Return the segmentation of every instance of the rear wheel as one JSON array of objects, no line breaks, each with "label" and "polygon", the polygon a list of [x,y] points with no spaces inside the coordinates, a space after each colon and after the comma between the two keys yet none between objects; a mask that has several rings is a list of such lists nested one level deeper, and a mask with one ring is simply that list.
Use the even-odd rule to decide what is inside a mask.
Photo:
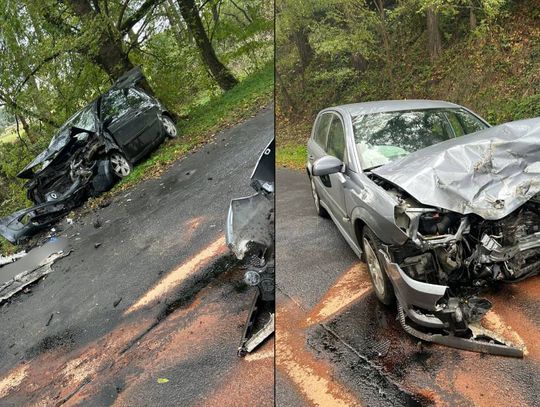
[{"label": "rear wheel", "polygon": [[119,178],[124,178],[128,176],[131,172],[133,168],[132,164],[119,152],[115,152],[110,155],[109,159],[111,167],[112,172]]},{"label": "rear wheel", "polygon": [[165,132],[168,138],[175,138],[178,136],[178,132],[175,124],[172,119],[168,116],[162,114],[161,119]]},{"label": "rear wheel", "polygon": [[395,296],[393,288],[384,268],[384,263],[379,250],[382,246],[382,242],[378,239],[372,231],[366,227],[363,232],[362,241],[364,256],[375,293],[380,302],[385,305],[389,305],[393,304],[395,300]]},{"label": "rear wheel", "polygon": [[317,192],[316,187],[314,180],[314,178],[310,176],[310,179],[312,194],[314,201],[317,214],[321,217],[327,218],[329,217],[328,213],[325,208],[322,207],[320,203],[320,199]]}]

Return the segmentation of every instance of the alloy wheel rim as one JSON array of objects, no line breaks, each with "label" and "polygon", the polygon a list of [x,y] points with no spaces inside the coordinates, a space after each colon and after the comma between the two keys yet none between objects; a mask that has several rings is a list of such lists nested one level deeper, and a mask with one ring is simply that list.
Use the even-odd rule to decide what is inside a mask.
[{"label": "alloy wheel rim", "polygon": [[164,116],[163,118],[163,122],[165,129],[166,133],[171,137],[175,137],[177,134],[177,130],[175,125],[174,124],[168,117]]},{"label": "alloy wheel rim", "polygon": [[131,169],[129,164],[126,159],[118,154],[115,154],[111,156],[111,162],[112,168],[115,173],[116,174],[122,177],[126,177],[130,173]]},{"label": "alloy wheel rim", "polygon": [[368,265],[368,269],[371,275],[374,286],[378,293],[382,295],[384,294],[384,285],[383,272],[380,266],[379,261],[369,241],[365,238],[363,239],[366,258]]}]

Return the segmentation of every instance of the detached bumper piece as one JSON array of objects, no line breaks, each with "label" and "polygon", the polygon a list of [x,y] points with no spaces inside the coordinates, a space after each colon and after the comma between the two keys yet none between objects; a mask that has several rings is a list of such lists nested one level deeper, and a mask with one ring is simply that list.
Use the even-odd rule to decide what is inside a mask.
[{"label": "detached bumper piece", "polygon": [[455,348],[469,351],[495,355],[519,358],[523,358],[524,354],[523,350],[504,343],[500,339],[494,338],[490,331],[484,329],[479,327],[472,329],[470,338],[460,337],[450,334],[449,335],[426,333],[419,330],[408,324],[406,316],[402,306],[398,304],[398,316],[401,324],[404,330],[411,335],[426,342],[430,342]]},{"label": "detached bumper piece", "polygon": [[[254,350],[273,334],[275,326],[274,302],[267,301],[263,301],[262,297],[259,290],[257,290],[254,296],[242,337],[240,345],[237,352],[239,357],[243,357]],[[263,317],[267,316],[263,321]]]}]

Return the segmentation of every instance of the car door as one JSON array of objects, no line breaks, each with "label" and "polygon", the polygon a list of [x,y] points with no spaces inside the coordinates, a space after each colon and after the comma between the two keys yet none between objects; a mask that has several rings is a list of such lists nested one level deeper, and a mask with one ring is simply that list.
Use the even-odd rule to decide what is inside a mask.
[{"label": "car door", "polygon": [[[326,155],[326,146],[328,130],[332,119],[332,114],[327,112],[319,115],[314,125],[311,137],[308,142],[308,168],[310,172],[314,162],[318,159]],[[329,185],[330,181],[328,176],[324,176],[320,177],[312,177],[320,194],[319,195],[326,204],[327,202],[324,184]]]},{"label": "car door", "polygon": [[143,98],[134,88],[128,89],[117,89],[112,91],[105,95],[102,104],[102,116],[107,128],[128,159],[135,161],[140,158],[160,135],[160,128],[158,115],[156,111],[156,107]]},{"label": "car door", "polygon": [[[327,183],[323,183],[326,194],[328,205],[331,206],[335,219],[346,231],[349,227],[349,218],[347,212],[345,198],[345,185],[347,181],[346,174],[340,173],[330,174]],[[348,163],[346,142],[344,124],[340,116],[337,114],[332,113],[332,119],[330,123],[327,137],[326,154],[334,156],[343,161],[346,167]]]}]

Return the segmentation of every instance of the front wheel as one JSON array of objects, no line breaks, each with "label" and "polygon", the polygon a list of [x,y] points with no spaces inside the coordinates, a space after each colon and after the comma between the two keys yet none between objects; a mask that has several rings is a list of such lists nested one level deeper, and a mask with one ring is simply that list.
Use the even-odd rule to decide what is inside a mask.
[{"label": "front wheel", "polygon": [[172,119],[168,116],[162,114],[161,119],[166,136],[170,138],[175,138],[178,136],[178,132],[175,124]]},{"label": "front wheel", "polygon": [[133,167],[131,163],[119,152],[115,152],[110,155],[109,159],[112,172],[119,178],[124,178],[131,174]]},{"label": "front wheel", "polygon": [[371,230],[366,227],[363,234],[362,241],[364,256],[374,289],[376,296],[381,303],[388,306],[394,303],[395,297],[393,287],[384,269],[384,264],[381,258],[383,256],[378,252],[382,245],[382,243]]}]

